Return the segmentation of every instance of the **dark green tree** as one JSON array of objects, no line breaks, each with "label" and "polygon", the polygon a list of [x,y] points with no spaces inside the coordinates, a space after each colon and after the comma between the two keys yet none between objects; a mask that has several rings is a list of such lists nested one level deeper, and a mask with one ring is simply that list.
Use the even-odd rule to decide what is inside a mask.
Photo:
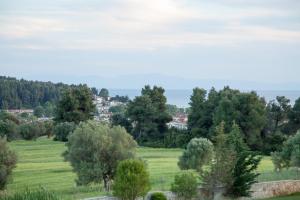
[{"label": "dark green tree", "polygon": [[251,185],[258,181],[255,180],[259,174],[257,172],[257,168],[262,158],[255,153],[249,150],[247,146],[244,142],[241,134],[239,126],[237,124],[233,123],[232,129],[227,139],[228,146],[235,154],[235,159],[234,166],[232,172],[232,183],[233,184],[229,185],[227,193],[232,196],[236,197],[247,196],[251,196]]},{"label": "dark green tree", "polygon": [[55,134],[54,140],[65,142],[68,141],[68,137],[75,129],[76,128],[76,124],[73,122],[64,122],[62,123],[56,124],[53,130],[54,136]]},{"label": "dark green tree", "polygon": [[164,95],[164,89],[160,87],[155,86],[152,88],[149,86],[145,86],[142,90],[142,95],[137,97],[132,101],[128,105],[127,111],[127,115],[129,119],[134,125],[132,133],[135,139],[141,143],[154,143],[158,141],[163,141],[165,133],[167,132],[167,123],[172,120],[171,116],[167,113],[166,106],[166,98]]},{"label": "dark green tree", "polygon": [[39,118],[43,117],[44,115],[44,108],[41,106],[37,106],[34,110],[34,115]]},{"label": "dark green tree", "polygon": [[105,98],[106,100],[109,96],[109,92],[108,89],[104,88],[102,88],[99,93],[99,96]]},{"label": "dark green tree", "polygon": [[79,85],[78,87],[66,90],[63,95],[61,100],[58,102],[56,112],[56,117],[53,119],[57,122],[73,122],[77,124],[82,121],[87,121],[85,120],[93,119],[93,115],[95,111],[95,106],[92,99],[92,94],[89,88],[85,85]]}]

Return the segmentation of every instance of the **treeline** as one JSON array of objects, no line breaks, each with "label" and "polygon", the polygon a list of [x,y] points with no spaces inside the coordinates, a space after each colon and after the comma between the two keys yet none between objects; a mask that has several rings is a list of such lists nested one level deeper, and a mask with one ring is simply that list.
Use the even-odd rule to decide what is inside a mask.
[{"label": "treeline", "polygon": [[73,85],[70,86],[66,84],[60,83],[55,84],[51,82],[31,81],[26,80],[22,79],[19,80],[15,78],[0,76],[0,109],[11,109],[30,108],[34,108],[40,105],[43,105],[47,102],[53,102],[51,103],[57,102],[60,97],[62,90],[66,89],[70,87],[77,87]]}]

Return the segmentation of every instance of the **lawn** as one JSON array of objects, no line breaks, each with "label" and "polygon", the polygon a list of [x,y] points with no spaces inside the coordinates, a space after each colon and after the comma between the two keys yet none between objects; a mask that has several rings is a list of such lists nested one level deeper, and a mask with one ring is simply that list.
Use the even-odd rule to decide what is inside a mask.
[{"label": "lawn", "polygon": [[[11,192],[24,189],[27,187],[45,187],[58,193],[65,199],[80,199],[80,198],[106,195],[101,185],[93,185],[86,187],[75,187],[75,180],[76,176],[72,171],[71,167],[68,162],[64,162],[63,158],[61,155],[65,149],[64,143],[58,142],[45,138],[41,138],[36,141],[15,141],[10,143],[10,146],[18,153],[18,163],[16,168],[13,173],[13,182],[8,185],[8,192]],[[177,165],[178,158],[181,154],[182,149],[170,149],[148,148],[138,148],[138,156],[146,161],[150,174],[152,190],[168,190],[175,174],[179,173],[180,171]],[[263,173],[259,176],[259,181],[278,180],[282,179],[295,178],[296,176],[287,171],[279,175],[272,172],[273,166],[270,158],[265,156],[259,167],[259,172]]]},{"label": "lawn", "polygon": [[289,195],[290,196],[277,197],[266,199],[267,200],[299,200],[300,198],[300,193],[295,193],[297,194]]}]

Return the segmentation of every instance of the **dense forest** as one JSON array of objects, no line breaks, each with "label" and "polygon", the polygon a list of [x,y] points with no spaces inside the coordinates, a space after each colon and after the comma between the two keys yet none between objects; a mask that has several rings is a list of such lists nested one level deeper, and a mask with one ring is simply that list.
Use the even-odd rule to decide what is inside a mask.
[{"label": "dense forest", "polygon": [[53,102],[51,103],[57,102],[60,96],[61,91],[69,87],[76,87],[73,85],[69,85],[61,83],[57,83],[36,81],[30,81],[22,79],[19,80],[15,78],[0,76],[0,109],[8,109],[31,108],[35,108],[36,106],[43,105],[47,102]]}]

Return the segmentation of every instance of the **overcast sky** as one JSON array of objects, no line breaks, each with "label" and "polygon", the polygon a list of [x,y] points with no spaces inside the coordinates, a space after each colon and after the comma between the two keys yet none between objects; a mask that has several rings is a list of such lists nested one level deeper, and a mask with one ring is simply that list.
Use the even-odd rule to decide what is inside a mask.
[{"label": "overcast sky", "polygon": [[[268,88],[274,84],[274,89],[300,89],[300,0],[294,0],[150,0],[0,0],[0,65],[1,75],[7,75],[21,78],[79,83],[84,82],[100,87],[127,88],[139,87],[144,82],[151,81],[170,88],[182,88],[181,81],[190,82],[194,84],[202,84],[197,80],[208,80],[212,83],[220,81],[230,81],[241,87],[248,86]],[[145,77],[135,81],[136,76]],[[182,84],[186,87],[193,87],[188,84]]]}]

